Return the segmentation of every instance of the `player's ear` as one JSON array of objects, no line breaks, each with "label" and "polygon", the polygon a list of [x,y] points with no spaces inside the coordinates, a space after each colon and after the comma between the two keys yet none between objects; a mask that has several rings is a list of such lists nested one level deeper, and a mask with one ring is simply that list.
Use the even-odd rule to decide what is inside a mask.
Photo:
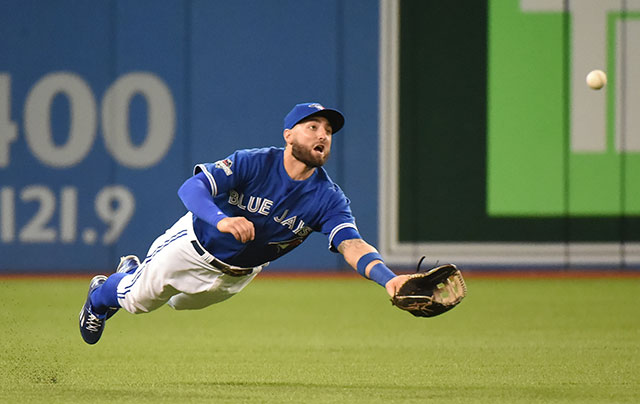
[{"label": "player's ear", "polygon": [[290,140],[292,136],[292,131],[289,129],[285,129],[283,133],[283,137],[285,141],[286,144],[290,144]]}]

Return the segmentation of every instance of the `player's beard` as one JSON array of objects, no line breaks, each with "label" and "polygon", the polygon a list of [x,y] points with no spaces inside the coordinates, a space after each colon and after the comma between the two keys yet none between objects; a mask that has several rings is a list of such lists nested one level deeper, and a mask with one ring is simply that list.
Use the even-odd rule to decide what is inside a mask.
[{"label": "player's beard", "polygon": [[324,151],[326,152],[321,155],[314,155],[312,149],[306,148],[298,143],[294,141],[292,144],[292,154],[294,158],[303,163],[307,166],[312,168],[324,166],[330,155],[330,149],[326,145]]}]

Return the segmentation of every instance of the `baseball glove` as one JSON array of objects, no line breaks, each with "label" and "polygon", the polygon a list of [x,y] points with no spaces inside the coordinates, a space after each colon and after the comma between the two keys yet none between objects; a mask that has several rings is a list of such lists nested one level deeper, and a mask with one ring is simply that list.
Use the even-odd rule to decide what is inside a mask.
[{"label": "baseball glove", "polygon": [[[432,317],[443,313],[455,307],[467,295],[467,289],[460,270],[454,264],[447,264],[432,269],[427,272],[412,274],[407,281],[400,287],[395,295],[391,300],[392,304],[403,310],[405,310],[418,317]],[[425,257],[421,257],[417,270],[419,271],[420,265]]]}]

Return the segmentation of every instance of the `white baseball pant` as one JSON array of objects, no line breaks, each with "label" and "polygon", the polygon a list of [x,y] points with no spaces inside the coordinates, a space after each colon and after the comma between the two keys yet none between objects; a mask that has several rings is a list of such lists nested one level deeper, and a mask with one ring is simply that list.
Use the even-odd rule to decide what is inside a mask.
[{"label": "white baseball pant", "polygon": [[197,240],[193,228],[192,213],[188,212],[152,244],[145,259],[134,273],[124,277],[117,286],[118,301],[123,308],[132,313],[145,313],[156,309],[166,303],[171,307],[178,310],[189,309],[200,309],[227,299],[239,292],[261,271],[264,265],[256,267],[246,276],[233,276],[223,272],[210,264],[216,259],[203,249]]}]

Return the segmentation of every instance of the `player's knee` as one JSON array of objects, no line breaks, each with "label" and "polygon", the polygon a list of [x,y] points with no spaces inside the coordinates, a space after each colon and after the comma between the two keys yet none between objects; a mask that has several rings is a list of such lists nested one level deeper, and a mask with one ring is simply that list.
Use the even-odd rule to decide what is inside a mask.
[{"label": "player's knee", "polygon": [[148,313],[150,310],[148,308],[137,306],[133,305],[135,306],[133,306],[126,308],[127,311],[132,314],[141,314]]},{"label": "player's knee", "polygon": [[215,293],[204,293],[191,295],[182,293],[174,296],[167,302],[167,305],[176,310],[195,310],[202,309],[228,299],[235,294],[220,292],[219,291]]},{"label": "player's knee", "polygon": [[162,303],[158,304],[157,302],[151,302],[147,301],[145,302],[134,300],[130,298],[125,301],[120,301],[121,306],[128,312],[132,314],[141,314],[148,313],[154,310],[162,305]]}]

